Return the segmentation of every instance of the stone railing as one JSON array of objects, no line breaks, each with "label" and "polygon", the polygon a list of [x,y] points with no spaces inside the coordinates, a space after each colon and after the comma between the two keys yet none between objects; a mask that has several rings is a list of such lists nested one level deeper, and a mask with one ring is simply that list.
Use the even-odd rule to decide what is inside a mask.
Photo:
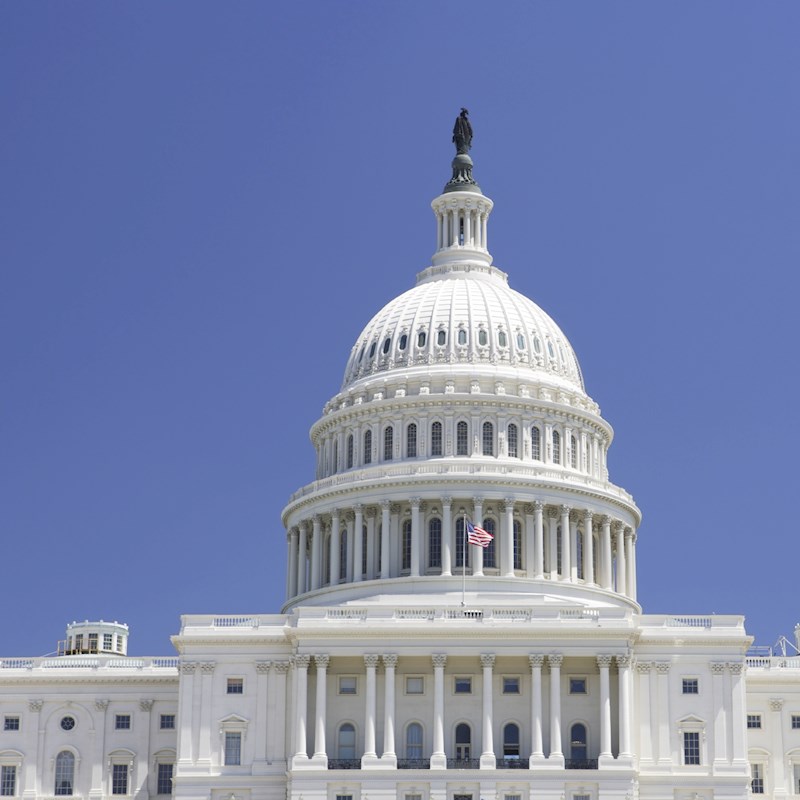
[{"label": "stone railing", "polygon": [[22,669],[27,670],[40,669],[45,670],[84,669],[101,670],[107,669],[150,670],[156,671],[167,670],[177,670],[179,661],[178,657],[149,657],[131,658],[120,656],[97,656],[85,657],[60,656],[60,657],[14,658],[0,659],[0,669]]},{"label": "stone railing", "polygon": [[754,657],[748,656],[745,661],[746,665],[748,669],[800,669],[800,656],[774,656],[764,657],[758,656]]}]

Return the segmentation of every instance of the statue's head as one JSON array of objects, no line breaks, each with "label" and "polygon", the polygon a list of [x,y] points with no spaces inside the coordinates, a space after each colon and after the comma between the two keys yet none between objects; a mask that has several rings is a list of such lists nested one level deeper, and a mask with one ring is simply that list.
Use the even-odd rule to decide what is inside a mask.
[{"label": "statue's head", "polygon": [[461,116],[467,116],[468,114],[468,109],[467,109],[463,107],[461,109]]}]

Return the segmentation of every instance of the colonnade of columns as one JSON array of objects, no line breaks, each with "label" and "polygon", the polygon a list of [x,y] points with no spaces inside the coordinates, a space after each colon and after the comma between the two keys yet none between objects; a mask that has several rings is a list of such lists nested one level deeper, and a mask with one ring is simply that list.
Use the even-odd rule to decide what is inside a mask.
[{"label": "colonnade of columns", "polygon": [[[541,766],[563,768],[567,765],[562,744],[562,687],[561,670],[565,656],[556,654],[529,654],[530,684],[530,767]],[[395,682],[398,654],[366,654],[364,658],[364,692],[362,769],[372,766],[397,766]],[[626,759],[632,755],[632,660],[630,655],[604,655],[596,656],[600,677],[599,740],[598,767],[616,758]],[[313,757],[309,759],[308,725],[307,721],[308,669],[313,656],[302,654],[294,657],[295,752],[292,761],[294,767],[328,765],[328,754],[326,740],[329,654],[315,654],[312,659],[317,669]],[[495,653],[482,653],[480,657],[482,684],[480,745],[473,743],[480,769],[493,769],[498,766],[493,734],[494,726],[494,680]],[[445,745],[445,668],[449,656],[438,653],[431,656],[433,675],[432,730],[430,738],[430,768],[446,769],[448,760]],[[615,660],[618,672],[617,713],[618,746],[616,756],[612,751],[612,713],[610,669]],[[378,697],[376,672],[382,664],[385,673],[382,747],[379,752],[376,726]],[[546,748],[544,738],[543,669],[546,665],[549,670],[549,740]],[[452,712],[454,720],[460,719],[457,704]]]},{"label": "colonnade of columns", "polygon": [[[414,497],[402,504],[384,500],[377,504],[360,504],[304,519],[288,531],[287,599],[339,583],[402,577],[462,575],[465,549],[468,575],[479,576],[490,574],[510,578],[546,579],[592,585],[636,599],[636,532],[621,520],[565,505],[546,505],[542,502],[520,503],[511,498],[488,501],[478,497],[466,501],[446,496],[432,501]],[[464,544],[462,521],[467,516],[477,524],[494,526],[495,538],[491,552]]]},{"label": "colonnade of columns", "polygon": [[473,204],[473,200],[459,199],[453,199],[448,202],[442,202],[434,208],[437,220],[437,251],[446,248],[456,245],[486,250],[488,239],[487,229],[488,219],[492,206],[483,200]]}]

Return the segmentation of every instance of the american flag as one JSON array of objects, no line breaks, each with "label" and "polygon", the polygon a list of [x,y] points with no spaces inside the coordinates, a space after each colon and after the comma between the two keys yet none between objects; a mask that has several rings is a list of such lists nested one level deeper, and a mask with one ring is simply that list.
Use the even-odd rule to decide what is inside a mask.
[{"label": "american flag", "polygon": [[493,540],[493,535],[484,529],[474,525],[471,522],[467,521],[467,538],[469,543],[475,545],[485,548],[489,546],[490,542]]}]

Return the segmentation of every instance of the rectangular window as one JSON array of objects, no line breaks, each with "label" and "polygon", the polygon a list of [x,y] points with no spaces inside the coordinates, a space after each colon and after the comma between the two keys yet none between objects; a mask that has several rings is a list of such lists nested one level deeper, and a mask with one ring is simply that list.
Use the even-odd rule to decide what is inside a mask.
[{"label": "rectangular window", "polygon": [[337,794],[336,796],[336,800],[353,800],[353,796],[348,794]]},{"label": "rectangular window", "polygon": [[520,694],[520,679],[516,676],[503,676],[503,694]]},{"label": "rectangular window", "polygon": [[118,653],[122,653],[123,652],[124,642],[124,637],[119,635],[118,634],[116,641],[116,649]]},{"label": "rectangular window", "polygon": [[98,649],[98,633],[89,633],[88,636],[88,644],[89,652],[96,653]]},{"label": "rectangular window", "polygon": [[685,694],[695,694],[695,695],[699,693],[699,683],[697,678],[682,678],[682,693]]},{"label": "rectangular window", "polygon": [[698,765],[701,763],[700,758],[700,732],[683,732],[683,741],[684,765]]},{"label": "rectangular window", "polygon": [[585,677],[569,677],[569,694],[587,694],[587,682]]},{"label": "rectangular window", "polygon": [[793,794],[800,794],[800,764],[794,764],[793,767]]},{"label": "rectangular window", "polygon": [[800,728],[800,715],[793,714],[791,717],[791,728],[796,730]]},{"label": "rectangular window", "polygon": [[168,795],[172,793],[172,782],[174,765],[170,763],[158,763],[157,782],[157,795]]},{"label": "rectangular window", "polygon": [[413,694],[420,695],[424,693],[424,678],[420,676],[406,676],[406,694],[412,695]]},{"label": "rectangular window", "polygon": [[243,694],[243,690],[244,680],[241,678],[227,678],[227,694]]},{"label": "rectangular window", "polygon": [[112,795],[128,795],[128,776],[129,770],[127,764],[112,764]]},{"label": "rectangular window", "polygon": [[115,714],[115,730],[131,730],[131,714]]},{"label": "rectangular window", "polygon": [[103,634],[103,651],[111,651],[113,648],[113,635],[108,633]]},{"label": "rectangular window", "polygon": [[174,730],[175,726],[176,714],[160,714],[160,730]]},{"label": "rectangular window", "polygon": [[16,796],[16,766],[3,766],[0,769],[0,796]]},{"label": "rectangular window", "polygon": [[83,634],[77,634],[75,637],[75,650],[79,652],[83,650]]},{"label": "rectangular window", "polygon": [[761,714],[747,714],[747,729],[761,729],[762,726],[761,721]]},{"label": "rectangular window", "polygon": [[341,695],[353,695],[357,694],[357,680],[355,676],[340,676],[338,684],[338,693]]},{"label": "rectangular window", "polygon": [[764,768],[762,764],[751,764],[751,792],[754,794],[764,794]]},{"label": "rectangular window", "polygon": [[422,795],[420,794],[406,794],[405,796],[405,800],[422,800]]},{"label": "rectangular window", "polygon": [[505,800],[522,800],[522,796],[519,794],[506,794],[505,796]]},{"label": "rectangular window", "polygon": [[471,677],[456,677],[454,680],[454,692],[457,694],[472,694],[472,681]]},{"label": "rectangular window", "polygon": [[573,800],[591,800],[591,795],[589,794],[574,794],[573,796]]},{"label": "rectangular window", "polygon": [[4,716],[4,731],[20,731],[20,720],[19,716]]},{"label": "rectangular window", "polygon": [[241,746],[242,736],[241,732],[226,732],[224,743],[224,764],[230,766],[237,766],[241,764]]}]

